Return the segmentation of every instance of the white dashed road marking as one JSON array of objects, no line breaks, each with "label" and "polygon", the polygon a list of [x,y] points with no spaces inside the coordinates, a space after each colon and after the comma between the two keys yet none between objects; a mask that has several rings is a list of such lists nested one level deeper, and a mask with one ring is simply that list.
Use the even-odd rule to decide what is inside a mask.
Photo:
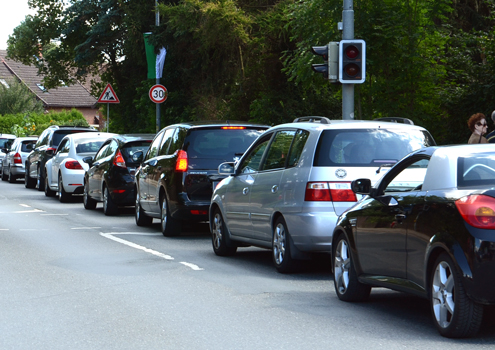
[{"label": "white dashed road marking", "polygon": [[[134,243],[114,236],[115,235],[123,235],[127,234],[142,235],[150,235],[150,234],[142,234],[134,232],[135,233],[129,232],[120,232],[106,233],[100,232],[100,235],[104,237],[126,245],[133,248],[141,250],[145,252],[162,258],[168,260],[176,260],[172,256],[156,251]],[[186,262],[179,262],[195,271],[205,270],[194,264]],[[152,235],[156,234],[151,234]]]}]

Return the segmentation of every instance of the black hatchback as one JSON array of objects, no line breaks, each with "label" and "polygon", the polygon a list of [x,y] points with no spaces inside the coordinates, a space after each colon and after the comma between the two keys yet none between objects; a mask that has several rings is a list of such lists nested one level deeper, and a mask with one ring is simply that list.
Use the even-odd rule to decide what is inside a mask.
[{"label": "black hatchback", "polygon": [[153,218],[161,219],[161,230],[164,236],[180,235],[183,221],[194,222],[208,221],[208,215],[213,189],[225,176],[218,175],[218,167],[222,162],[238,160],[252,142],[269,126],[240,122],[188,122],[167,126],[156,135],[150,148],[146,154],[143,162],[136,174],[136,204],[135,208],[136,224],[140,226],[151,225]]},{"label": "black hatchback", "polygon": [[[85,172],[83,202],[85,209],[95,209],[98,202],[103,202],[103,210],[105,215],[115,215],[119,212],[118,207],[131,206],[135,204],[135,189],[134,180],[136,169],[139,167],[143,152],[146,153],[155,135],[153,134],[128,134],[126,135],[117,135],[110,138],[102,145],[94,157],[89,157],[83,158],[83,161],[89,164],[89,169]],[[137,159],[136,155],[141,155],[141,159]]]}]

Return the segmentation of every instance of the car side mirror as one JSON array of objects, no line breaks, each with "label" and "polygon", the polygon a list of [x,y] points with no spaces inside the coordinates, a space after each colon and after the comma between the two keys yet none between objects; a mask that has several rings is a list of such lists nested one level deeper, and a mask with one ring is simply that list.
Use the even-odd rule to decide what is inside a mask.
[{"label": "car side mirror", "polygon": [[89,156],[82,158],[82,161],[86,163],[91,167],[93,163],[93,157]]},{"label": "car side mirror", "polygon": [[51,149],[47,149],[46,151],[46,155],[51,156],[53,156],[55,153],[55,151]]},{"label": "car side mirror", "polygon": [[6,148],[2,148],[1,151],[4,153],[8,153],[9,151],[10,150]]},{"label": "car side mirror", "polygon": [[136,151],[132,156],[132,161],[136,163],[142,163],[144,158],[144,154],[143,151]]},{"label": "car side mirror", "polygon": [[235,163],[233,162],[223,162],[225,163],[221,163],[218,168],[218,173],[221,175],[225,175],[230,176],[228,175],[233,175],[235,171]]},{"label": "car side mirror", "polygon": [[371,180],[369,179],[357,179],[353,181],[352,180],[351,187],[352,191],[357,194],[368,195],[370,194],[371,190]]}]

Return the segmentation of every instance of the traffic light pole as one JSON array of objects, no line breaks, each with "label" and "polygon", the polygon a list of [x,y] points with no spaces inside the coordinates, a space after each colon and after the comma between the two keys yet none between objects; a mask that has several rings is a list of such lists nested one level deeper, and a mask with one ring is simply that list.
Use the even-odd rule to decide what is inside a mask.
[{"label": "traffic light pole", "polygon": [[[354,21],[353,0],[343,0],[343,6],[342,19],[343,31],[342,38],[345,40],[350,40],[354,39]],[[354,120],[354,84],[342,84],[342,120]]]}]

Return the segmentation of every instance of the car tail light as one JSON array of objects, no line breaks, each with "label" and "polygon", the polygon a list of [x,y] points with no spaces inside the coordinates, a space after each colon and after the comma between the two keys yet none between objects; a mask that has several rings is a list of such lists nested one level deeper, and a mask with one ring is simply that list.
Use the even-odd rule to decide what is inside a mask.
[{"label": "car tail light", "polygon": [[22,164],[22,159],[20,154],[18,153],[17,152],[14,156],[14,164]]},{"label": "car tail light", "polygon": [[75,160],[65,161],[65,167],[66,169],[75,170],[82,170],[83,168],[79,162]]},{"label": "car tail light", "polygon": [[220,129],[229,130],[242,130],[246,128],[243,126],[225,126]]},{"label": "car tail light", "polygon": [[191,212],[190,210],[191,214],[196,215],[207,215],[208,213],[208,211],[206,210],[191,210]]},{"label": "car tail light", "polygon": [[188,169],[188,161],[187,154],[185,151],[181,150],[178,151],[178,156],[176,166],[176,171],[184,172],[185,171]]},{"label": "car tail light", "polygon": [[495,198],[484,195],[470,195],[459,199],[455,202],[456,206],[464,220],[473,227],[484,229],[495,229]]},{"label": "car tail light", "polygon": [[124,159],[120,151],[121,150],[117,150],[113,163],[115,166],[123,168],[126,168],[126,164]]},{"label": "car tail light", "polygon": [[351,189],[351,182],[309,182],[307,185],[305,195],[305,201],[324,201],[347,202],[356,202],[357,199],[354,193]]},{"label": "car tail light", "polygon": [[50,150],[54,152],[58,149],[55,147],[49,147],[45,150],[47,151],[51,151]]}]

